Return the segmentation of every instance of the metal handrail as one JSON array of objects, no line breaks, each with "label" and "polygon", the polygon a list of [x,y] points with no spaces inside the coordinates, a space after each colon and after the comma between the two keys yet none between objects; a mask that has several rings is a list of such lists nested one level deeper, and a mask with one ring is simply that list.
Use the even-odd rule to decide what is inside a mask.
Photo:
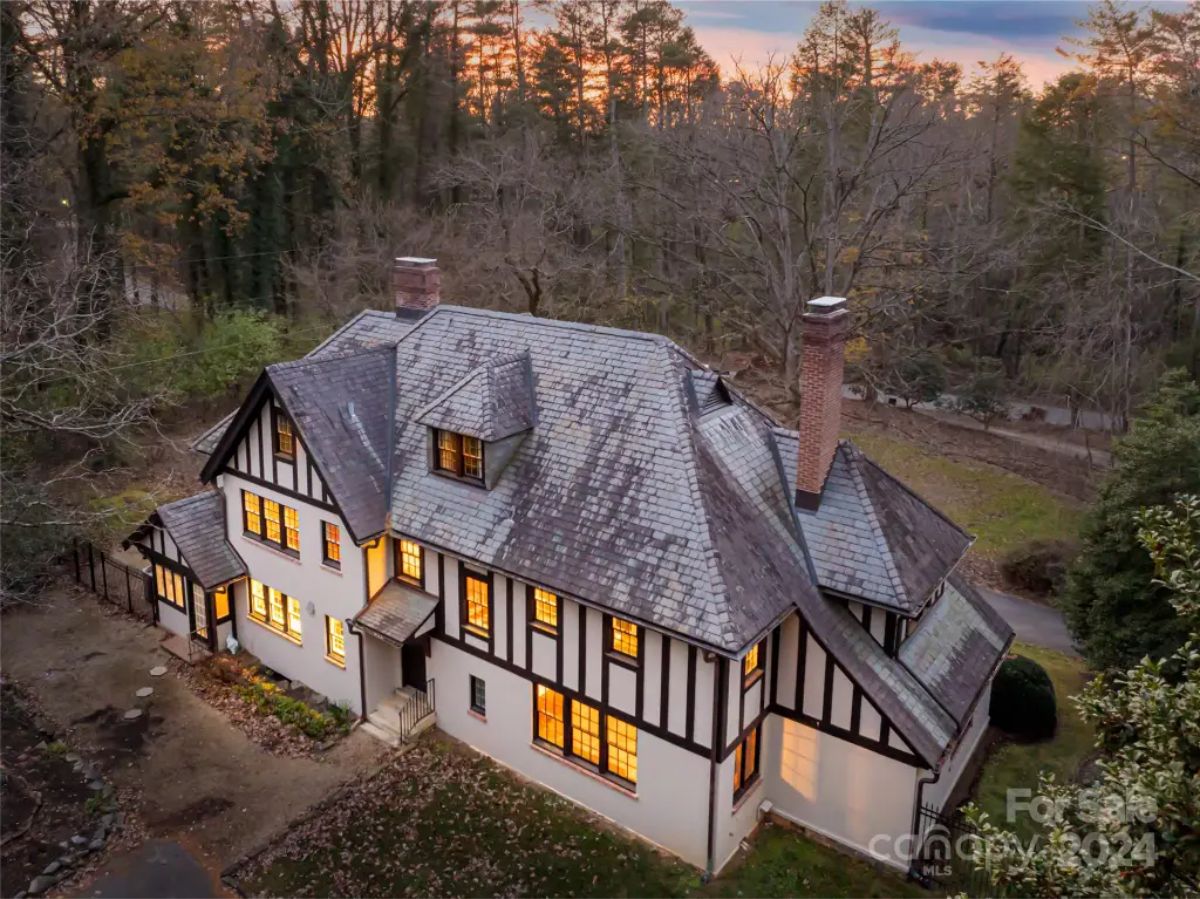
[{"label": "metal handrail", "polygon": [[426,681],[426,691],[414,690],[409,702],[400,710],[400,735],[402,741],[408,742],[416,726],[427,717],[435,713],[435,680],[431,678]]}]

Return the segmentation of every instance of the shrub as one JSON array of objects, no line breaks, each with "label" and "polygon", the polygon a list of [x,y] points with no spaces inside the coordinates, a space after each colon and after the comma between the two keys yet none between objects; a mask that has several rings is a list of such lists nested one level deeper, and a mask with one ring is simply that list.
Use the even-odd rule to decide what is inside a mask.
[{"label": "shrub", "polygon": [[1001,368],[992,360],[984,360],[959,388],[951,406],[954,411],[978,420],[987,429],[996,418],[1005,416],[1007,411],[1007,382]]},{"label": "shrub", "polygon": [[902,398],[907,408],[911,409],[916,403],[932,403],[938,400],[947,387],[946,371],[939,357],[929,350],[922,350],[903,358],[889,374],[886,384],[889,390]]},{"label": "shrub", "polygon": [[1059,593],[1065,583],[1068,566],[1078,551],[1078,545],[1068,540],[1036,539],[1025,542],[1009,551],[1001,561],[1001,572],[1006,583],[1015,588],[1043,597]]},{"label": "shrub", "polygon": [[1053,684],[1045,669],[1031,659],[1018,656],[1005,660],[997,673],[992,689],[989,714],[994,725],[1011,734],[1028,739],[1044,739],[1053,736],[1057,723],[1057,710]]}]

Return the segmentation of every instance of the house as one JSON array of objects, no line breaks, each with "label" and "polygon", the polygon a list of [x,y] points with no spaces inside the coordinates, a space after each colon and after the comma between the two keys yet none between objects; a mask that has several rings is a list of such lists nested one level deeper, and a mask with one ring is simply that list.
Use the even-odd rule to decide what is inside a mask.
[{"label": "house", "polygon": [[438,727],[521,773],[711,872],[718,872],[767,810],[901,869],[922,807],[941,807],[986,728],[990,684],[1013,634],[956,570],[972,539],[838,435],[847,313],[844,299],[814,299],[804,319],[803,401],[798,430],[782,427],[717,374],[663,336],[442,304],[435,261],[407,258],[396,260],[396,311],[361,313],[302,360],[267,366],[237,412],[202,438],[204,492],[163,507],[134,538],[152,564],[165,626],[221,649],[229,635],[271,668],[351,707],[374,732],[398,740],[412,725],[411,707],[434,708]]}]

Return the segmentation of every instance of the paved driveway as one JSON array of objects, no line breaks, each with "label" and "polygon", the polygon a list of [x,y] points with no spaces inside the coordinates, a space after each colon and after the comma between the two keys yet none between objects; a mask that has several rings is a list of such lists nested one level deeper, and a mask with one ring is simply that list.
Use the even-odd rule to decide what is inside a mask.
[{"label": "paved driveway", "polygon": [[[86,757],[97,760],[106,777],[120,790],[133,789],[141,793],[135,813],[154,843],[156,860],[177,851],[166,844],[181,844],[209,873],[216,873],[347,780],[376,767],[385,753],[383,746],[357,730],[319,759],[277,757],[264,751],[172,674],[152,679],[148,669],[166,663],[167,655],[158,645],[164,632],[101,609],[99,600],[72,587],[53,591],[41,606],[14,610],[5,614],[1,642],[4,672],[27,686],[47,714]],[[119,888],[103,880],[104,873],[140,875],[135,858],[115,858],[99,872],[104,893]],[[137,705],[146,710],[138,720],[125,721],[123,712]],[[149,700],[135,700],[135,690],[148,685],[155,689]]]},{"label": "paved driveway", "polygon": [[1061,612],[1052,607],[1027,600],[978,585],[977,589],[986,600],[1015,630],[1017,640],[1072,655],[1079,655]]}]

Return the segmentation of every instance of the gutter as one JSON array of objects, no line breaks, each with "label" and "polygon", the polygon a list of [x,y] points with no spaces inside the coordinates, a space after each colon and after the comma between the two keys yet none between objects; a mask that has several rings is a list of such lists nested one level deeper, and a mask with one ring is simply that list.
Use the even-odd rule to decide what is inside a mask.
[{"label": "gutter", "polygon": [[725,704],[721,699],[728,694],[728,660],[719,657],[716,675],[714,679],[713,722],[713,732],[710,756],[709,789],[706,868],[701,878],[702,883],[709,883],[715,874],[716,837],[715,824],[718,761],[722,747],[725,726],[724,719]]}]

